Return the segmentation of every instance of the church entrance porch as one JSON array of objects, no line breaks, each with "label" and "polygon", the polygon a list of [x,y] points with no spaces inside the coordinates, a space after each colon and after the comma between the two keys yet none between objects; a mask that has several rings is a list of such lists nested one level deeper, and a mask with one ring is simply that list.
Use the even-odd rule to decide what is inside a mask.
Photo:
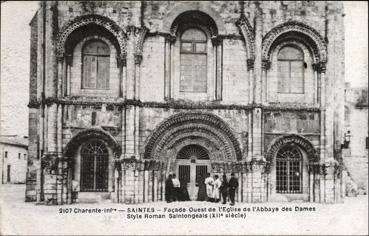
[{"label": "church entrance porch", "polygon": [[181,186],[181,188],[186,187],[189,194],[190,200],[198,200],[199,186],[204,183],[204,179],[206,178],[206,173],[210,172],[211,168],[209,156],[207,152],[204,148],[199,145],[194,144],[183,147],[177,155],[176,162],[176,172],[181,184],[185,184],[187,186]]}]

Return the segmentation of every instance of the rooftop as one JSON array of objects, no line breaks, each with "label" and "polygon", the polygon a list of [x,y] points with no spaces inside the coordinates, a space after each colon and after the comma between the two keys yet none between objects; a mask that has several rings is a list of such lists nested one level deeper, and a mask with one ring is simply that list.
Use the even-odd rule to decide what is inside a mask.
[{"label": "rooftop", "polygon": [[0,143],[2,144],[6,144],[15,146],[19,146],[28,148],[28,137],[24,137],[15,135],[0,135]]}]

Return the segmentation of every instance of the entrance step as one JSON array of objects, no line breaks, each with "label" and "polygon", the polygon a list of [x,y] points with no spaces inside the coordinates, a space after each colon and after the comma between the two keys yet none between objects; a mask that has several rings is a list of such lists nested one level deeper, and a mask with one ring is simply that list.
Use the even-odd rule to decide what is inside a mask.
[{"label": "entrance step", "polygon": [[108,192],[99,193],[97,192],[79,192],[78,195],[78,202],[81,203],[99,203],[103,201],[105,202],[110,200],[110,193]]}]

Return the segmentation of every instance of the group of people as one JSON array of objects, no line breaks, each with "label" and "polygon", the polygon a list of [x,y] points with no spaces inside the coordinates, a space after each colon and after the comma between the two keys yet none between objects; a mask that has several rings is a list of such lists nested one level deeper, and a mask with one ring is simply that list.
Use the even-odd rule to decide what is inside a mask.
[{"label": "group of people", "polygon": [[[214,175],[214,179],[208,172],[206,176],[199,176],[198,184],[199,190],[198,188],[197,200],[199,201],[220,202],[221,198],[223,204],[226,204],[228,197],[231,205],[235,205],[235,194],[238,187],[238,181],[233,172],[229,181],[228,182],[227,177],[224,173],[221,180],[218,175]],[[185,201],[190,200],[189,195],[187,189],[187,182],[178,180],[175,174],[170,174],[167,179],[165,183],[165,199],[167,202],[178,201]]]},{"label": "group of people", "polygon": [[226,204],[228,196],[231,203],[229,204],[234,205],[235,203],[235,194],[239,184],[237,178],[235,178],[234,173],[231,173],[231,177],[229,181],[228,182],[227,177],[224,173],[221,180],[218,175],[214,175],[214,179],[208,172],[207,176],[204,182],[206,189],[206,197],[208,198],[204,199],[211,202],[220,202],[221,198],[222,200],[222,204]]},{"label": "group of people", "polygon": [[186,201],[190,200],[190,198],[187,189],[187,184],[184,180],[180,181],[176,176],[176,174],[170,174],[167,179],[165,183],[165,199],[167,202],[178,201]]}]

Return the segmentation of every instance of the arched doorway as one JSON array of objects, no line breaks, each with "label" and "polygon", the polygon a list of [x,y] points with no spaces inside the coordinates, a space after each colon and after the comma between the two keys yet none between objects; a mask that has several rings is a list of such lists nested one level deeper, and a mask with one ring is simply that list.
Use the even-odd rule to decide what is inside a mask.
[{"label": "arched doorway", "polygon": [[287,201],[309,201],[309,195],[313,190],[308,170],[310,163],[317,163],[319,160],[316,150],[310,141],[304,137],[296,134],[289,134],[291,135],[286,135],[276,138],[269,146],[268,151],[265,156],[267,161],[271,164],[270,173],[270,177],[269,200],[274,201],[280,201],[282,198]]},{"label": "arched doorway", "polygon": [[191,200],[196,200],[198,191],[199,185],[203,183],[207,173],[210,171],[210,160],[209,155],[206,149],[199,145],[192,144],[184,147],[177,153],[176,160],[176,171],[178,178],[182,184],[186,184],[189,195]]},{"label": "arched doorway", "polygon": [[302,193],[302,188],[303,166],[303,157],[299,149],[294,145],[287,145],[279,150],[276,157],[276,193]]},{"label": "arched doorway", "polygon": [[99,140],[93,139],[84,144],[81,148],[80,155],[81,153],[81,167],[80,188],[81,192],[108,192],[109,160],[109,155],[108,150],[106,146],[103,142]]}]

